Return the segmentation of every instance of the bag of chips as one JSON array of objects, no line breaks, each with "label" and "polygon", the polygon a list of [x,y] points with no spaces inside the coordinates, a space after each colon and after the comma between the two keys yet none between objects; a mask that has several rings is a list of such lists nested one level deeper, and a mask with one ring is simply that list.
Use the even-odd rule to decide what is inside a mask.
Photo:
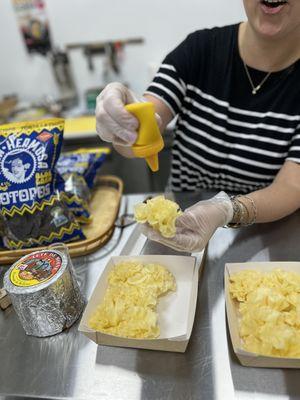
[{"label": "bag of chips", "polygon": [[15,123],[0,126],[0,212],[4,228],[3,241],[6,248],[15,249],[44,245],[59,241],[71,241],[84,238],[82,231],[71,212],[62,200],[58,185],[62,182],[55,171],[55,167],[61,150],[63,136],[64,120],[59,119]]},{"label": "bag of chips", "polygon": [[111,149],[108,148],[95,148],[91,149],[80,149],[76,151],[63,153],[60,157],[57,164],[57,170],[64,180],[64,185],[63,189],[64,195],[68,195],[64,199],[75,216],[78,221],[82,223],[87,223],[91,222],[92,218],[89,211],[89,205],[88,205],[91,195],[91,190],[94,184],[95,178],[99,169],[103,163]]}]

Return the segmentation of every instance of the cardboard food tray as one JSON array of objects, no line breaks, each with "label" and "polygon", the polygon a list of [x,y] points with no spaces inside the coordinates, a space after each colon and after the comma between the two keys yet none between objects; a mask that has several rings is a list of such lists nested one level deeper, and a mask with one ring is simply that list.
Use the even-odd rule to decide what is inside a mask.
[{"label": "cardboard food tray", "polygon": [[[198,289],[198,282],[204,267],[206,255],[206,249],[199,253],[192,254],[192,256],[168,255],[140,255],[143,251],[147,238],[140,233],[139,227],[137,224],[122,250],[119,257],[111,257],[97,283],[82,317],[79,328],[82,333],[98,344],[104,345],[176,352],[184,352],[187,347],[191,334],[194,321],[196,306]],[[114,263],[123,259],[130,260],[138,260],[144,262],[157,262],[165,266],[175,275],[177,286],[180,285],[180,291],[172,292],[161,298],[158,308],[158,317],[161,330],[161,334],[159,338],[155,339],[136,339],[124,338],[105,334],[92,330],[88,325],[89,319],[95,308],[101,301],[107,286],[107,276]],[[179,293],[184,294],[183,302],[180,307],[181,312],[183,307],[187,308],[185,314],[179,314],[179,308],[174,301],[180,304]],[[184,326],[184,332],[182,332],[182,326],[176,326],[179,315]],[[173,328],[173,333],[169,331]]]},{"label": "cardboard food tray", "polygon": [[[130,256],[122,256],[112,257],[106,266],[94,290],[82,317],[79,328],[80,331],[96,343],[111,346],[129,347],[143,349],[178,352],[184,352],[188,344],[191,334],[195,315],[198,287],[199,266],[197,265],[195,257],[187,256],[159,255],[142,255],[136,256],[132,255]],[[107,288],[107,278],[114,265],[122,261],[131,261],[136,260],[145,263],[158,263],[164,266],[174,274],[176,280],[177,288],[176,292],[171,292],[160,298],[158,308],[158,321],[160,328],[160,336],[155,339],[134,339],[116,336],[93,330],[88,325],[88,321],[98,305],[101,303]]]},{"label": "cardboard food tray", "polygon": [[232,343],[234,351],[240,362],[243,366],[257,367],[280,368],[300,368],[300,358],[289,358],[265,356],[243,350],[242,345],[242,341],[239,335],[239,321],[238,302],[232,299],[229,290],[230,280],[230,275],[245,269],[250,270],[256,270],[264,272],[268,272],[278,268],[283,270],[296,272],[300,273],[300,262],[250,262],[246,263],[229,263],[225,265],[225,276],[224,274],[225,292],[226,308],[228,324]]},{"label": "cardboard food tray", "polygon": [[[83,231],[87,239],[67,244],[71,257],[83,256],[92,253],[101,247],[109,240],[113,233],[114,229],[114,224],[117,217],[123,190],[123,184],[122,180],[115,176],[99,176],[94,187],[90,204],[90,209],[93,220],[90,224],[83,226]],[[46,245],[42,247],[38,247],[16,250],[0,250],[0,265],[11,264],[23,256],[32,252],[45,249]]]}]

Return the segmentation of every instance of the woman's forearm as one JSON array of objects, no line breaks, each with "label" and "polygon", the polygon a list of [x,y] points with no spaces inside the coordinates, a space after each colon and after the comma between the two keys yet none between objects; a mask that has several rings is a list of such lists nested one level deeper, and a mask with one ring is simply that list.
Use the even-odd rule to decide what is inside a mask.
[{"label": "woman's forearm", "polygon": [[[239,199],[246,207],[248,211],[250,220],[251,220],[256,212],[256,223],[262,223],[271,222],[282,218],[296,211],[300,206],[300,167],[298,164],[291,162],[286,162],[272,184],[266,188],[250,193],[246,196],[241,196]],[[250,200],[246,198],[248,197],[253,200],[254,205]],[[255,205],[256,211],[254,208]]]},{"label": "woman's forearm", "polygon": [[[254,202],[256,208],[256,223],[263,223],[275,221],[280,219],[292,213],[297,210],[300,206],[300,191],[298,194],[291,192],[280,186],[275,184],[273,184],[263,189],[253,192],[248,195]],[[246,198],[242,196],[240,200],[244,203],[249,211],[249,214],[253,214],[255,210],[252,210],[253,206]]]},{"label": "woman's forearm", "polygon": [[171,122],[174,117],[170,110],[163,101],[159,99],[154,96],[148,94],[144,96],[145,99],[153,103],[155,108],[156,113],[160,116],[161,120],[161,124],[160,129],[161,133],[164,133],[166,126]]}]

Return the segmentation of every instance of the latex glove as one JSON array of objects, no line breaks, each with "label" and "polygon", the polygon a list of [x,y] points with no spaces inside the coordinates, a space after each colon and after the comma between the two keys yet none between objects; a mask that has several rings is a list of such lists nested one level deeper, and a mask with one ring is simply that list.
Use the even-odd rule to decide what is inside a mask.
[{"label": "latex glove", "polygon": [[147,224],[142,224],[142,233],[146,235],[151,240],[159,242],[177,251],[194,252],[198,252],[202,251],[217,228],[225,225],[231,221],[233,216],[233,207],[229,196],[224,192],[219,192],[218,194],[209,200],[201,201],[186,209],[176,220],[176,235],[172,238],[165,238],[158,232],[154,230]]},{"label": "latex glove", "polygon": [[138,100],[134,94],[130,90],[120,83],[115,82],[107,85],[97,98],[96,111],[96,130],[102,140],[116,144],[129,146],[135,142],[137,138],[137,131],[139,124],[138,120],[124,108],[125,105],[134,102],[138,102]]},{"label": "latex glove", "polygon": [[[137,140],[137,132],[139,125],[137,118],[127,111],[124,106],[131,103],[136,102],[147,101],[144,99],[140,99],[131,91],[121,83],[115,82],[107,85],[97,98],[96,113],[96,130],[102,140],[113,143],[115,145],[130,146]],[[160,118],[156,113],[156,119],[160,126],[161,123]]]}]

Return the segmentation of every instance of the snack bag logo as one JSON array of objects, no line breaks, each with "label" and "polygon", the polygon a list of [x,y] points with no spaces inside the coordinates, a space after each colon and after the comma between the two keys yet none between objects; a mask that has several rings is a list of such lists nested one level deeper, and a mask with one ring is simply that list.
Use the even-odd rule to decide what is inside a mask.
[{"label": "snack bag logo", "polygon": [[10,277],[11,281],[14,285],[23,287],[34,286],[44,282],[48,280],[54,276],[58,271],[62,265],[62,261],[61,257],[54,253],[48,252],[42,252],[35,255],[29,257],[25,260],[16,265],[16,266],[11,272]]},{"label": "snack bag logo", "polygon": [[37,139],[43,142],[48,142],[46,141],[50,140],[53,136],[54,135],[46,131],[42,131],[37,137]]},{"label": "snack bag logo", "polygon": [[3,157],[1,164],[2,173],[7,180],[13,183],[25,183],[31,179],[36,169],[36,161],[30,152],[26,151],[20,151],[16,150],[8,153]]},{"label": "snack bag logo", "polygon": [[47,164],[44,160],[45,156],[45,149],[41,142],[35,140],[31,140],[27,138],[17,137],[11,134],[0,146],[0,168],[3,175],[9,182],[16,184],[23,184],[29,181],[34,175],[37,168],[47,168]]}]

